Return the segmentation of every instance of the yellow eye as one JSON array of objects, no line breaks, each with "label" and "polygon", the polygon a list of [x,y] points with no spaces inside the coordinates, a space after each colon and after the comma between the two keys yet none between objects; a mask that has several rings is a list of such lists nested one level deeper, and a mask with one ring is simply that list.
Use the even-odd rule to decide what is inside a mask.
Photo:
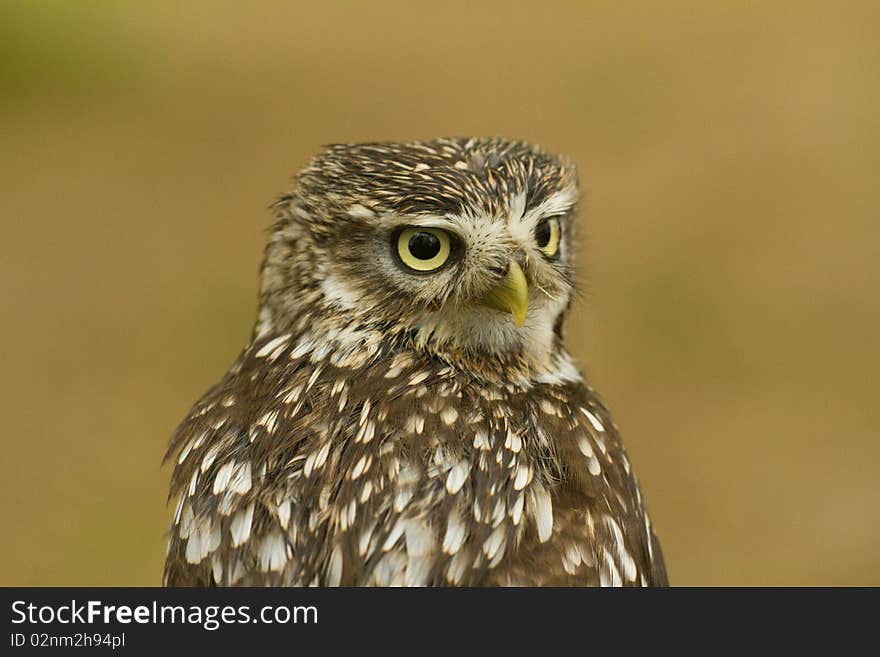
[{"label": "yellow eye", "polygon": [[537,227],[535,231],[535,237],[537,245],[544,255],[551,258],[557,256],[560,243],[561,231],[558,217],[551,217],[542,221]]},{"label": "yellow eye", "polygon": [[440,229],[428,227],[410,227],[401,231],[397,239],[397,252],[400,259],[406,267],[419,272],[429,272],[437,270],[448,260],[451,250],[451,241],[448,233]]}]

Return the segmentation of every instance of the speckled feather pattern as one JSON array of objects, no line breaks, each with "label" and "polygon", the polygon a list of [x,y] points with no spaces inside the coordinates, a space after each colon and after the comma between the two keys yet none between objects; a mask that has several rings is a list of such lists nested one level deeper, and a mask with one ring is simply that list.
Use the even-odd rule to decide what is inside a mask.
[{"label": "speckled feather pattern", "polygon": [[438,140],[434,142],[332,146],[300,175],[297,188],[276,203],[277,218],[262,271],[260,312],[253,338],[226,375],[195,405],[175,433],[167,457],[173,465],[171,496],[176,503],[165,570],[166,585],[473,586],[666,585],[663,559],[618,430],[596,393],[583,382],[562,343],[561,323],[570,298],[570,252],[551,267],[526,254],[523,266],[537,289],[530,301],[530,320],[519,333],[502,314],[475,316],[481,330],[473,330],[465,291],[475,294],[490,281],[479,272],[498,255],[486,247],[483,261],[464,259],[448,277],[412,288],[388,266],[356,269],[392,223],[447,216],[478,254],[477,235],[487,221],[506,227],[518,216],[574,209],[552,199],[568,198],[575,174],[568,164],[521,143],[498,140]]}]

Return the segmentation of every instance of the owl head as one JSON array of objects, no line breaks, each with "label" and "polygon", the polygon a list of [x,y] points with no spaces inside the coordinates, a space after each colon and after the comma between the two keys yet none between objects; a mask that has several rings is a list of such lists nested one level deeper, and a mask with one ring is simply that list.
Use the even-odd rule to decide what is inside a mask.
[{"label": "owl head", "polygon": [[311,330],[338,331],[376,329],[447,357],[546,359],[559,339],[562,319],[572,297],[572,216],[578,195],[575,169],[570,163],[520,141],[464,138],[417,142],[330,145],[299,174],[295,189],[275,203],[277,216],[262,269],[261,304],[257,333]]}]

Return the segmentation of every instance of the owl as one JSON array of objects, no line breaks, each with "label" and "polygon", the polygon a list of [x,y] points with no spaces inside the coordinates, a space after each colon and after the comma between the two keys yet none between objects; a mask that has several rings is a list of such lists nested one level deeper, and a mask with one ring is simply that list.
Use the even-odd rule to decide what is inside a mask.
[{"label": "owl", "polygon": [[608,409],[582,377],[563,343],[563,323],[574,293],[574,214],[579,193],[573,164],[523,142],[497,139],[455,138],[421,142],[331,145],[298,175],[294,189],[274,203],[275,218],[261,268],[258,317],[249,343],[224,377],[199,400],[176,430],[166,457],[173,465],[170,497],[176,501],[163,577],[168,586],[654,586],[667,584],[663,558],[630,463]]}]

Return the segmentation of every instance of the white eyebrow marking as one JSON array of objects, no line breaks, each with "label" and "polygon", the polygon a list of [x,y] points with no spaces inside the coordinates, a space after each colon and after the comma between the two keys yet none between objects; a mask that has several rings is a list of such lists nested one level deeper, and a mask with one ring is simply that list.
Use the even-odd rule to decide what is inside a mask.
[{"label": "white eyebrow marking", "polygon": [[408,225],[414,226],[440,228],[449,230],[453,230],[458,226],[455,222],[444,216],[432,215],[420,215],[410,217],[404,216],[400,218],[407,220]]},{"label": "white eyebrow marking", "polygon": [[528,211],[522,218],[524,222],[529,222],[536,221],[542,217],[555,215],[564,213],[571,209],[577,201],[578,195],[577,190],[572,184],[554,193],[537,206]]},{"label": "white eyebrow marking", "polygon": [[383,228],[389,230],[406,226],[426,227],[443,229],[453,233],[461,230],[461,222],[455,220],[458,218],[439,215],[420,214],[416,215],[389,213],[380,217],[378,224]]},{"label": "white eyebrow marking", "polygon": [[577,189],[572,185],[555,192],[537,206],[525,212],[525,196],[521,193],[511,195],[509,202],[509,213],[507,225],[511,236],[522,245],[528,245],[533,243],[532,233],[539,221],[544,217],[562,214],[572,208],[578,199]]}]

